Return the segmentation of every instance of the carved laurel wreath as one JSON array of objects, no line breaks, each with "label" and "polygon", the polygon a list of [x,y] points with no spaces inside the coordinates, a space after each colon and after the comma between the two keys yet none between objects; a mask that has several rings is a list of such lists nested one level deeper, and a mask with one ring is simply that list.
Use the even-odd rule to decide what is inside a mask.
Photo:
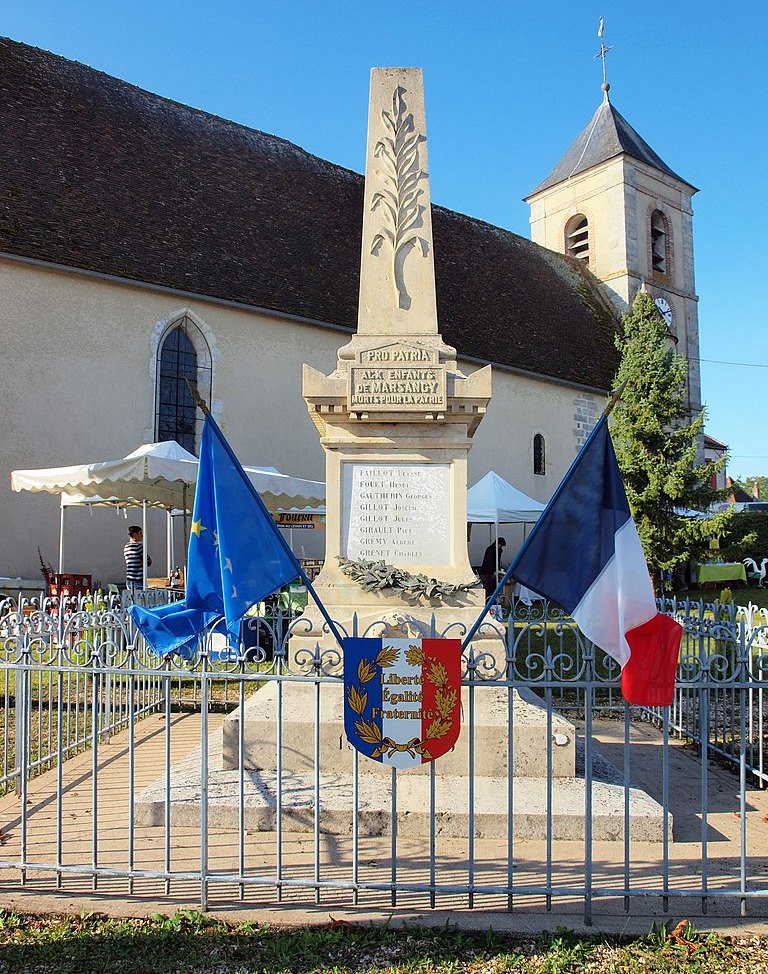
[{"label": "carved laurel wreath", "polygon": [[406,652],[406,659],[409,664],[423,666],[423,679],[435,687],[435,708],[438,716],[429,723],[424,739],[414,738],[402,744],[382,735],[380,727],[371,720],[365,720],[368,707],[368,694],[363,687],[374,678],[379,670],[391,667],[398,660],[400,651],[391,647],[384,647],[372,662],[361,657],[357,673],[359,686],[348,687],[348,702],[351,710],[361,718],[355,721],[355,727],[364,742],[375,747],[370,757],[377,758],[385,754],[390,757],[396,753],[408,753],[412,758],[418,754],[430,760],[434,759],[427,746],[430,741],[438,740],[448,733],[452,725],[452,714],[457,701],[457,691],[448,689],[448,673],[443,664],[435,657],[426,657],[421,647],[411,645]]},{"label": "carved laurel wreath", "polygon": [[407,91],[399,85],[392,96],[392,112],[382,111],[382,119],[388,134],[374,145],[374,155],[382,164],[383,187],[371,198],[371,211],[381,209],[386,223],[372,240],[371,254],[377,257],[386,240],[391,250],[393,277],[398,294],[399,307],[404,310],[410,310],[411,299],[404,282],[403,265],[411,249],[417,246],[424,257],[429,251],[428,241],[413,231],[423,226],[424,205],[418,202],[424,191],[417,185],[427,174],[420,168],[419,145],[426,140],[423,135],[416,133],[413,115],[408,111],[404,96]]},{"label": "carved laurel wreath", "polygon": [[363,559],[356,561],[337,556],[342,573],[358,583],[364,591],[379,591],[385,589],[393,589],[399,592],[406,601],[416,601],[422,597],[430,599],[444,599],[457,593],[468,591],[480,584],[479,581],[468,584],[456,585],[418,574],[414,575],[388,564],[384,561],[375,561]]}]

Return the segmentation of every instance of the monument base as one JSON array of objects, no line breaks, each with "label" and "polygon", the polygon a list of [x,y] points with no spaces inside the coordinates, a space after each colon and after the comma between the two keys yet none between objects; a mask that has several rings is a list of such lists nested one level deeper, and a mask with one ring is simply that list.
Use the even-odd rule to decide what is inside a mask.
[{"label": "monument base", "polygon": [[[475,778],[471,817],[468,777],[442,774],[435,763],[434,818],[430,801],[431,776],[409,772],[397,772],[397,832],[400,837],[420,837],[427,843],[433,820],[436,837],[466,839],[472,822],[474,837],[504,839],[508,836],[510,802],[515,840],[545,840],[549,831],[554,841],[583,841],[587,789],[583,774],[583,744],[578,740],[576,777],[535,778],[502,779],[478,774]],[[279,782],[275,771],[244,771],[241,792],[240,770],[222,770],[222,734],[214,734],[208,742],[206,805],[209,830],[240,829],[240,818],[246,831],[275,832],[281,806],[280,825],[284,832],[313,833],[316,799],[318,795],[320,832],[324,834],[352,835],[355,822],[360,837],[391,835],[392,776],[361,771],[374,763],[361,758],[356,818],[353,812],[353,779],[350,762],[344,772],[321,772],[317,792],[313,773],[284,771]],[[663,807],[637,788],[624,789],[620,773],[600,755],[593,754],[592,837],[595,842],[624,839],[626,795],[631,839],[637,842],[662,842],[664,833]],[[201,752],[199,746],[185,759],[172,767],[170,789],[170,827],[199,828],[201,815]],[[166,783],[163,776],[138,795],[133,811],[135,825],[164,827]],[[668,815],[668,830],[672,836],[672,816]]]},{"label": "monument base", "polygon": [[[507,777],[508,759],[508,727],[511,713],[513,728],[513,767],[515,777],[547,777],[547,733],[551,738],[551,775],[556,778],[572,778],[575,773],[575,728],[554,711],[548,728],[546,711],[541,700],[528,690],[510,690],[485,684],[474,689],[472,736],[468,725],[463,728],[455,747],[440,759],[437,766],[442,777],[464,778],[469,774],[469,745],[472,738],[475,774],[504,781]],[[243,767],[250,771],[274,771],[277,765],[277,733],[280,726],[282,767],[285,772],[311,774],[314,765],[316,684],[285,682],[280,686],[272,681],[250,696],[243,705],[226,718],[223,727],[223,770],[239,768],[242,719]],[[323,683],[319,696],[319,756],[321,770],[336,773],[351,768],[352,750],[344,732],[343,687],[340,683]],[[360,773],[390,776],[392,768],[360,754]],[[470,687],[462,687],[461,703],[464,720],[468,721],[470,710]],[[402,776],[429,774],[429,763],[404,772]],[[282,698],[282,718],[278,720],[279,694]]]}]

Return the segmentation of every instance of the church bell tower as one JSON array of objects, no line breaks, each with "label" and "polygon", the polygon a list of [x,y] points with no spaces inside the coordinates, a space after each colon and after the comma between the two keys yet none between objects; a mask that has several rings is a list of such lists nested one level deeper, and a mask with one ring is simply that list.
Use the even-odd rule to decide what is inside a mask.
[{"label": "church bell tower", "polygon": [[697,300],[694,283],[692,197],[698,190],[669,168],[610,102],[608,82],[604,80],[602,104],[549,175],[524,199],[530,206],[531,238],[537,243],[586,263],[619,313],[625,312],[642,286],[655,300],[679,352],[688,359],[688,404],[693,415],[701,409]]}]

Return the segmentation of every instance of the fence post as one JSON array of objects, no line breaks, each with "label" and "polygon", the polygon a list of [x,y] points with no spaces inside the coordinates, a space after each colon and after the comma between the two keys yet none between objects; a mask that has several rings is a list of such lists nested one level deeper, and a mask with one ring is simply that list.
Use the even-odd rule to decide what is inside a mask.
[{"label": "fence post", "polygon": [[30,651],[22,609],[22,599],[19,598],[18,654],[16,672],[15,745],[15,792],[21,803],[20,879],[23,886],[26,881],[27,837],[27,787],[29,771],[30,684],[30,672],[28,668]]},{"label": "fence post", "polygon": [[15,671],[14,752],[14,791],[17,798],[22,796],[23,781],[26,776],[27,760],[28,696],[28,671],[23,666],[28,659],[29,651],[25,636],[25,630],[20,599],[19,606],[19,618],[17,650],[17,658]]}]

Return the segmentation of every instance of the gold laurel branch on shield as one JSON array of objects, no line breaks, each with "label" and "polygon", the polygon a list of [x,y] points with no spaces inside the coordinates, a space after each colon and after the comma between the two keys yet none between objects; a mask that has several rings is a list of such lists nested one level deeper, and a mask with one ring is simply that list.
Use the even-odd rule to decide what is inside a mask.
[{"label": "gold laurel branch on shield", "polygon": [[447,671],[444,665],[437,659],[431,657],[427,660],[429,666],[425,673],[425,679],[432,684],[439,690],[443,690],[448,686],[449,680]]},{"label": "gold laurel branch on shield", "polygon": [[435,700],[435,706],[438,716],[427,725],[424,741],[439,739],[443,737],[450,731],[453,724],[452,718],[457,699],[457,690],[448,688],[449,682],[448,673],[444,665],[437,659],[430,657],[428,661],[429,665],[425,672],[425,678],[436,687]]},{"label": "gold laurel branch on shield", "polygon": [[357,673],[359,682],[363,685],[373,679],[376,674],[375,665],[374,663],[370,662],[363,657],[359,661]]},{"label": "gold laurel branch on shield", "polygon": [[367,704],[368,697],[367,693],[362,690],[362,687],[355,688],[353,685],[348,688],[348,703],[352,711],[362,717],[364,715]]},{"label": "gold laurel branch on shield", "polygon": [[380,668],[386,668],[390,667],[396,663],[399,657],[399,650],[392,647],[383,647],[374,661],[374,665]]},{"label": "gold laurel branch on shield", "polygon": [[383,647],[372,662],[363,657],[359,660],[357,673],[359,682],[359,687],[350,686],[347,691],[347,697],[350,709],[361,717],[354,725],[362,741],[367,744],[378,745],[370,756],[376,759],[388,750],[388,746],[382,746],[382,736],[380,728],[374,722],[365,720],[365,713],[368,706],[368,694],[362,688],[376,676],[377,670],[393,666],[399,658],[399,650],[392,647]]},{"label": "gold laurel branch on shield", "polygon": [[410,645],[408,650],[406,652],[406,659],[409,665],[416,666],[423,666],[425,659],[425,655],[423,650],[420,646],[414,645]]},{"label": "gold laurel branch on shield", "polygon": [[[376,745],[382,743],[382,736],[380,728],[374,723],[363,720],[355,721],[355,726],[362,741],[368,744]],[[374,756],[378,756],[382,752],[378,750],[378,753],[374,752]]]},{"label": "gold laurel branch on shield", "polygon": [[389,647],[383,647],[372,662],[363,657],[359,661],[357,674],[360,684],[364,684],[376,677],[376,667],[381,669],[390,667],[396,663],[399,657],[399,650]]}]

